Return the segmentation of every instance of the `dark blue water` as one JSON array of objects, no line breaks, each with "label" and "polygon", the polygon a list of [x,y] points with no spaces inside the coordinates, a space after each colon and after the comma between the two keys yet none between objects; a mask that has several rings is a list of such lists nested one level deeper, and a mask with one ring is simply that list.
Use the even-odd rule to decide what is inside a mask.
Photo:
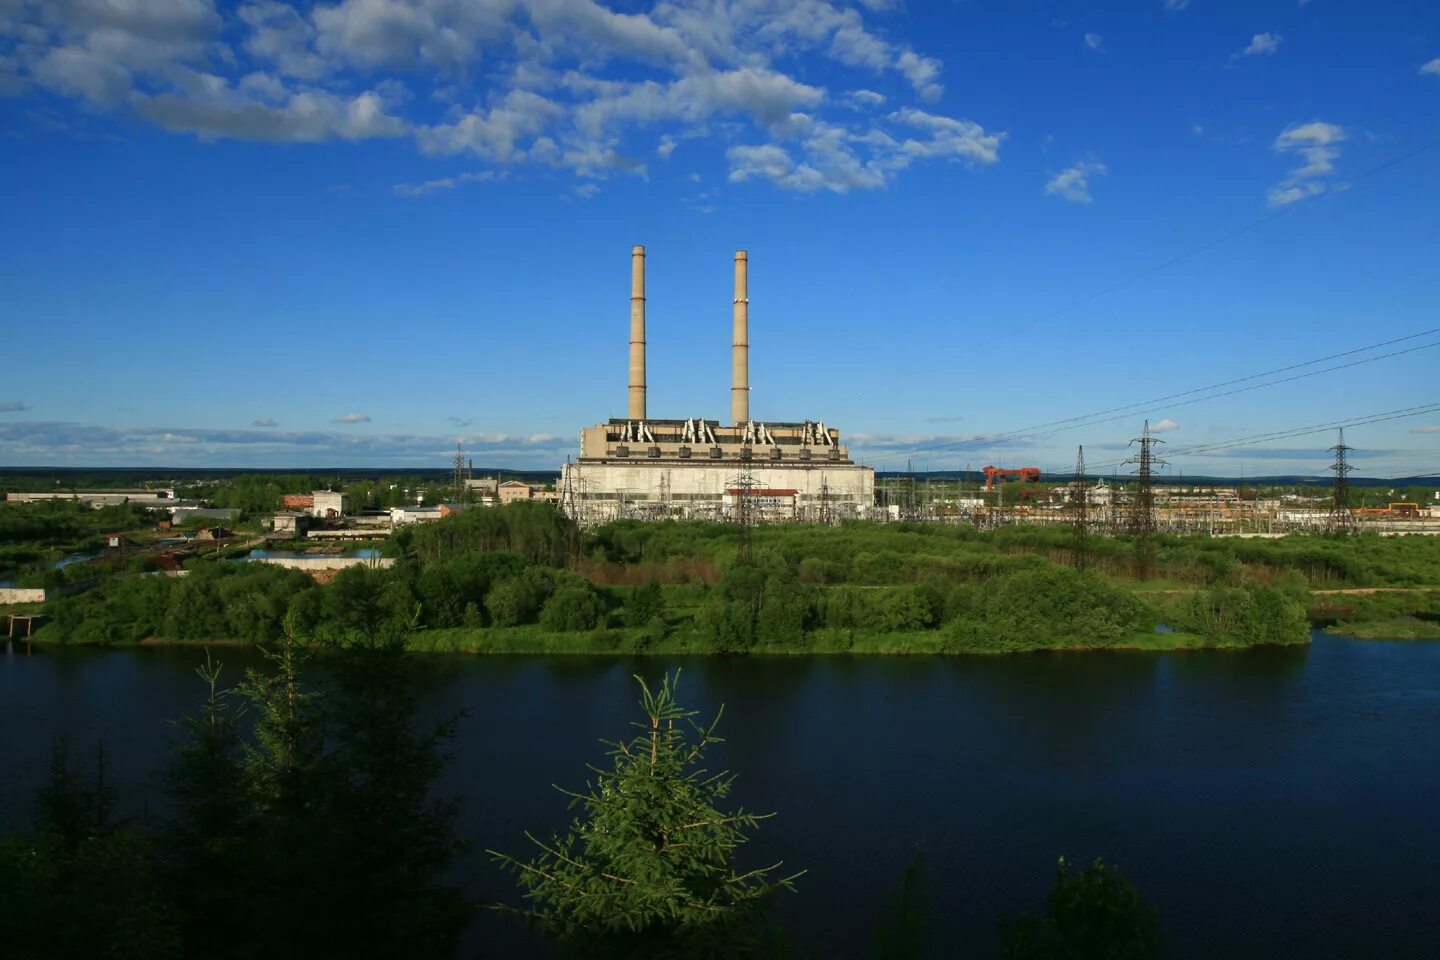
[{"label": "dark blue water", "polygon": [[[725,703],[725,747],[715,760],[739,773],[735,801],[780,815],[766,822],[745,855],[754,866],[777,858],[809,871],[782,911],[797,939],[821,957],[866,957],[877,904],[894,889],[914,845],[927,849],[942,954],[995,955],[994,915],[1041,905],[1060,853],[1084,862],[1098,855],[1121,866],[1162,914],[1172,957],[1435,957],[1440,946],[1440,643],[1360,642],[1318,635],[1310,648],[1173,654],[1082,654],[984,658],[684,659],[683,700],[708,712]],[[666,664],[654,659],[440,658],[427,710],[466,712],[446,788],[464,796],[461,830],[476,840],[460,874],[479,896],[499,899],[511,891],[482,854],[486,846],[524,854],[523,829],[544,832],[567,822],[566,804],[549,785],[583,786],[584,764],[601,759],[597,737],[621,737],[634,713],[632,672],[655,676]],[[115,777],[134,812],[158,807],[147,773],[163,762],[171,719],[194,706],[203,690],[192,672],[202,653],[173,649],[10,656],[0,662],[0,827],[24,822],[55,736],[66,733],[79,748],[103,736]],[[470,938],[476,953],[518,956],[527,948],[487,915]],[[232,667],[254,661],[247,650],[219,650]]]}]

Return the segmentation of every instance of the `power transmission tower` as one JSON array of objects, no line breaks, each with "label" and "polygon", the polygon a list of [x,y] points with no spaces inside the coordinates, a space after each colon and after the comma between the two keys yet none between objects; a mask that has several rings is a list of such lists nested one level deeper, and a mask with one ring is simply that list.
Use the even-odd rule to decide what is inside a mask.
[{"label": "power transmission tower", "polygon": [[737,557],[739,563],[749,563],[751,558],[751,528],[755,522],[754,509],[752,498],[753,477],[747,471],[740,474],[734,482],[736,500],[733,521],[739,525],[739,539]]},{"label": "power transmission tower", "polygon": [[1087,558],[1088,516],[1088,491],[1085,474],[1085,464],[1083,446],[1078,446],[1075,476],[1072,485],[1071,507],[1072,511],[1073,549],[1076,568],[1081,570],[1085,569]]},{"label": "power transmission tower", "polygon": [[912,522],[917,519],[916,514],[916,485],[912,462],[907,459],[907,470],[901,512],[901,520],[905,522]]},{"label": "power transmission tower", "polygon": [[454,484],[456,489],[455,496],[457,502],[464,503],[467,490],[465,482],[465,469],[466,463],[461,442],[457,440],[456,452],[453,462]]},{"label": "power transmission tower", "polygon": [[1156,521],[1154,507],[1153,468],[1166,462],[1154,455],[1153,444],[1165,442],[1151,437],[1147,419],[1142,431],[1142,436],[1131,440],[1141,446],[1138,453],[1125,462],[1137,465],[1137,487],[1134,502],[1129,519],[1129,532],[1135,538],[1137,573],[1143,579],[1149,576],[1153,562],[1153,535],[1156,531]]},{"label": "power transmission tower", "polygon": [[1332,488],[1332,500],[1329,521],[1329,532],[1334,533],[1348,532],[1352,524],[1352,516],[1349,505],[1350,501],[1348,475],[1354,468],[1348,464],[1348,454],[1353,448],[1345,444],[1342,427],[1338,435],[1337,444],[1329,449],[1335,456],[1334,462],[1329,468],[1335,475]]},{"label": "power transmission tower", "polygon": [[830,493],[827,479],[822,472],[821,479],[821,497],[819,521],[822,525],[829,526],[834,522],[833,517]]}]

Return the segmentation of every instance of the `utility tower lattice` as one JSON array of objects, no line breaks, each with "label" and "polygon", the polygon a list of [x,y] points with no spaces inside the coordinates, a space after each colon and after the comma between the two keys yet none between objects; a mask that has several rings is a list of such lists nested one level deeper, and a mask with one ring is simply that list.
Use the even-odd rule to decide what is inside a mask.
[{"label": "utility tower lattice", "polygon": [[1154,455],[1153,445],[1165,442],[1150,436],[1148,420],[1145,420],[1142,436],[1131,441],[1140,445],[1139,452],[1124,462],[1136,465],[1137,487],[1134,504],[1129,517],[1129,532],[1134,536],[1143,537],[1157,532],[1154,506],[1153,467],[1167,463]]},{"label": "utility tower lattice", "polygon": [[1071,498],[1074,560],[1077,568],[1083,570],[1087,561],[1088,513],[1088,489],[1085,473],[1083,445],[1078,447],[1076,465]]},{"label": "utility tower lattice", "polygon": [[1129,519],[1129,531],[1136,541],[1135,552],[1138,573],[1141,578],[1149,577],[1153,559],[1152,535],[1157,531],[1154,506],[1153,467],[1166,462],[1154,455],[1153,444],[1164,442],[1150,436],[1149,423],[1145,420],[1141,436],[1130,441],[1140,445],[1139,453],[1125,462],[1137,465],[1137,488],[1134,502]]},{"label": "utility tower lattice", "polygon": [[1353,448],[1345,445],[1343,428],[1339,430],[1337,444],[1329,449],[1335,456],[1334,462],[1329,468],[1335,475],[1332,488],[1332,501],[1329,522],[1330,532],[1337,533],[1348,531],[1351,527],[1352,517],[1349,504],[1350,499],[1349,490],[1348,475],[1354,468],[1348,464],[1348,454]]},{"label": "utility tower lattice", "polygon": [[466,463],[461,442],[457,440],[456,452],[453,461],[454,483],[456,490],[456,502],[464,502],[468,489],[465,483]]},{"label": "utility tower lattice", "polygon": [[755,482],[753,478],[747,471],[735,477],[734,486],[736,500],[733,518],[739,527],[739,540],[737,554],[737,562],[748,563],[751,558],[751,527],[755,524],[754,507],[751,492]]}]

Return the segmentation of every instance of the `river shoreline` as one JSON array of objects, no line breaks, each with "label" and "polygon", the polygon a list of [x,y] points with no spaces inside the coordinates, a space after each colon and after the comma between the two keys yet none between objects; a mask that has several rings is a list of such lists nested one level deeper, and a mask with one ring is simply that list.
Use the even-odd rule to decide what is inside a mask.
[{"label": "river shoreline", "polygon": [[[1009,655],[1047,653],[1139,653],[1238,650],[1309,645],[1311,636],[1288,643],[1251,643],[1230,639],[1212,640],[1193,634],[1172,631],[1138,634],[1114,644],[1078,646],[1038,645],[1002,649],[946,648],[945,638],[934,631],[911,634],[875,634],[846,637],[817,636],[797,645],[758,645],[747,650],[727,651],[706,650],[684,636],[651,644],[634,643],[641,630],[619,629],[604,631],[604,638],[597,640],[594,633],[544,633],[523,629],[460,629],[423,631],[413,636],[407,646],[411,652],[492,657],[577,656],[603,658],[642,656],[698,656],[715,658],[778,657],[1001,657]],[[34,638],[17,642],[44,649],[132,650],[150,648],[254,648],[257,644],[231,640],[197,641],[149,637],[138,641],[103,644]],[[1409,637],[1385,638],[1367,636],[1359,639],[1413,639]]]}]

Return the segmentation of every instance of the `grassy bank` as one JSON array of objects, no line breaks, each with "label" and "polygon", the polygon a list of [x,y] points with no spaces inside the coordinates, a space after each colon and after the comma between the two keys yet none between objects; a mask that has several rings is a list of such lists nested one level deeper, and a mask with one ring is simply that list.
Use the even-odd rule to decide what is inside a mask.
[{"label": "grassy bank", "polygon": [[[882,634],[842,630],[820,630],[792,643],[758,644],[746,651],[747,655],[778,656],[848,655],[855,656],[964,655],[996,655],[1009,653],[1123,651],[1163,651],[1246,648],[1256,645],[1229,638],[1211,639],[1195,633],[1175,631],[1136,632],[1113,643],[1092,646],[1058,645],[1039,640],[1032,644],[1000,650],[984,646],[965,647],[948,643],[937,630]],[[642,629],[617,628],[583,634],[550,633],[534,628],[459,628],[419,632],[411,637],[407,646],[414,651],[482,655],[688,655],[711,653],[703,637],[693,631],[675,632],[657,640]],[[1308,643],[1308,637],[1291,641],[1296,644]]]}]

